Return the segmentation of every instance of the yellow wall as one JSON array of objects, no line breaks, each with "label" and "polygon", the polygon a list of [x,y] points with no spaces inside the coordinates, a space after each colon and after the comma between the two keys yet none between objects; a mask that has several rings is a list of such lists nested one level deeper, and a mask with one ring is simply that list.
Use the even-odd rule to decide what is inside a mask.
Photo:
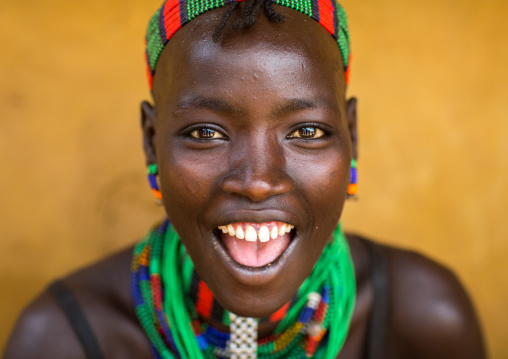
[{"label": "yellow wall", "polygon": [[[397,245],[418,249],[456,270],[475,300],[485,330],[492,358],[508,358],[508,279],[507,243],[508,183],[508,51],[508,1],[438,0],[417,1],[395,0],[343,0],[350,17],[353,46],[352,81],[350,93],[360,98],[360,201],[349,203],[345,216],[346,227]],[[144,72],[142,36],[146,22],[160,1],[91,0],[84,2],[57,0],[1,0],[0,5],[0,207],[0,286],[0,351],[18,312],[50,279],[88,263],[138,239],[163,212],[155,204],[145,182],[138,119],[138,102],[148,96]]]}]

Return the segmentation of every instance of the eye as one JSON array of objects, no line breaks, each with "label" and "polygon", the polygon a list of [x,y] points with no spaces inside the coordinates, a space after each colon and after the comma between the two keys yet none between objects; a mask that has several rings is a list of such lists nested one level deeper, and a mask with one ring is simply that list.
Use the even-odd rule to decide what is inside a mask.
[{"label": "eye", "polygon": [[223,134],[216,130],[209,128],[198,128],[190,133],[190,136],[197,139],[203,140],[214,139],[222,138],[226,137]]},{"label": "eye", "polygon": [[314,139],[315,139],[323,137],[325,134],[325,132],[319,128],[315,126],[305,126],[296,130],[287,137],[292,138]]}]

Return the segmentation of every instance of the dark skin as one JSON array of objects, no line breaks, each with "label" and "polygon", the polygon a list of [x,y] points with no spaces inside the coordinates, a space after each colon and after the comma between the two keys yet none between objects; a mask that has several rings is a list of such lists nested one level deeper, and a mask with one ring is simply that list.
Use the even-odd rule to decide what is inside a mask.
[{"label": "dark skin", "polygon": [[[284,304],[308,275],[339,220],[345,200],[351,158],[356,156],[356,99],[346,101],[343,68],[339,50],[332,37],[319,25],[302,14],[277,5],[276,10],[288,18],[284,24],[271,24],[261,15],[252,29],[225,36],[219,44],[210,39],[223,11],[215,10],[200,16],[180,30],[167,45],[158,63],[154,84],[154,105],[142,103],[142,125],[147,163],[158,163],[164,207],[201,275],[224,307],[243,316],[267,316]],[[484,347],[476,315],[465,291],[451,272],[419,254],[386,246],[392,287],[386,358],[485,358]],[[136,319],[130,294],[129,275],[132,247],[64,279],[83,306],[106,358],[151,358],[149,343]],[[85,358],[83,351],[60,310],[48,293],[43,293],[22,314],[7,347],[5,358]],[[215,230],[217,226],[240,221],[259,222],[277,220],[295,225],[294,240],[281,257],[269,265],[254,269],[241,266],[229,257]],[[364,243],[354,235],[348,236],[357,282],[357,300],[348,336],[338,359],[355,359],[364,357],[368,320],[372,305],[371,263]],[[274,328],[269,325],[260,328],[260,336],[268,335]],[[303,128],[313,128],[312,136],[302,138]]]}]

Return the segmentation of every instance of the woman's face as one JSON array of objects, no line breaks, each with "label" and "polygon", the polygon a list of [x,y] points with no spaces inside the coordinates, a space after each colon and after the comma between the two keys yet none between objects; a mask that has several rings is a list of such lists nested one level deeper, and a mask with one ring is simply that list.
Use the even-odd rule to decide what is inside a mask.
[{"label": "woman's face", "polygon": [[242,316],[261,317],[272,313],[288,301],[311,271],[338,222],[346,196],[352,150],[350,131],[354,121],[346,119],[345,85],[339,49],[332,37],[316,22],[302,14],[276,6],[288,20],[282,24],[271,24],[261,15],[253,27],[233,34],[226,34],[222,43],[213,43],[212,34],[223,11],[216,10],[202,15],[177,32],[165,49],[157,66],[154,87],[155,105],[153,111],[145,102],[143,122],[147,160],[158,164],[160,185],[165,209],[193,261],[198,272],[224,307]]}]

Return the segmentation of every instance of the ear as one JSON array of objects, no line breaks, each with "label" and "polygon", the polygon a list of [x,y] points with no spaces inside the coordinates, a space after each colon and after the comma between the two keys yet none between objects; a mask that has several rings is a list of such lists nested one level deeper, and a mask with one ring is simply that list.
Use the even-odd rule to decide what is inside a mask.
[{"label": "ear", "polygon": [[143,144],[146,162],[147,167],[150,164],[157,163],[156,153],[155,146],[156,140],[155,119],[156,119],[154,107],[146,101],[141,102],[141,124],[143,136]]},{"label": "ear", "polygon": [[354,159],[358,159],[358,142],[357,119],[357,100],[354,96],[347,101],[346,108],[347,106],[346,112],[348,127],[350,133],[352,146],[352,153]]}]

